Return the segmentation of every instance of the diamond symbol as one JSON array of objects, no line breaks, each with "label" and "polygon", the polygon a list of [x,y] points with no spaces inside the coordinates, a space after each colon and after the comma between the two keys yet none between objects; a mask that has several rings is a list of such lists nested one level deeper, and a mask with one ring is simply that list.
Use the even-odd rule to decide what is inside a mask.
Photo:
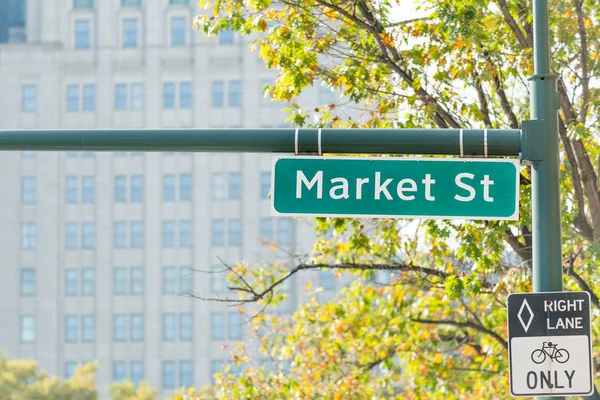
[{"label": "diamond symbol", "polygon": [[[527,333],[528,330],[534,317],[534,315],[526,299],[525,298],[521,306],[517,315],[518,318],[526,333]],[[529,318],[528,318],[527,322],[525,322],[522,315],[524,310],[529,314]]]}]

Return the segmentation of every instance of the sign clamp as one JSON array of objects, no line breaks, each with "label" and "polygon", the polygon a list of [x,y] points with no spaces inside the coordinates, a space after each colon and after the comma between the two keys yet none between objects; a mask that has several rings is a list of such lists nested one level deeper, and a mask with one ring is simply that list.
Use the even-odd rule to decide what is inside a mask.
[{"label": "sign clamp", "polygon": [[488,158],[488,130],[486,127],[484,130],[484,155],[482,156],[470,156],[466,157],[464,154],[464,129],[460,128],[462,129],[459,129],[459,152],[460,158]]},{"label": "sign clamp", "polygon": [[300,128],[296,127],[298,128],[295,128],[294,143],[294,152],[295,156],[303,155],[316,156],[321,156],[323,155],[322,146],[322,128],[318,128],[317,135],[318,146],[318,150],[317,154],[312,153],[309,151],[300,153],[299,148],[299,132]]}]

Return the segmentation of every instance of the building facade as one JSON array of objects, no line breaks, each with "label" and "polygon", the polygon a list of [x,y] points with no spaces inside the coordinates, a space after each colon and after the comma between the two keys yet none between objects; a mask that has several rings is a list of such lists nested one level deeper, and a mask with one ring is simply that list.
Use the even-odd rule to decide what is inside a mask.
[{"label": "building facade", "polygon": [[[181,295],[187,293],[202,297],[227,297],[224,274],[201,272],[223,269],[222,263],[268,264],[276,261],[295,262],[286,252],[273,252],[269,241],[284,249],[308,254],[314,238],[310,220],[271,217],[269,203],[271,156],[263,154],[172,153],[4,152],[0,158],[0,223],[0,266],[3,272],[0,289],[0,343],[9,358],[33,358],[51,374],[68,378],[78,364],[96,360],[100,365],[97,381],[101,390],[111,382],[130,379],[136,383],[144,381],[167,394],[181,385],[203,387],[228,359],[228,353],[220,348],[245,339],[244,316],[222,303],[197,300]],[[263,96],[263,87],[276,79],[247,48],[248,42],[228,32],[210,39],[191,30],[192,19],[198,12],[195,1],[169,0],[0,0],[0,8],[12,11],[0,18],[0,129],[181,128],[262,128],[287,126],[281,107]],[[289,300],[276,311],[285,313],[294,310],[308,273],[288,285]],[[326,89],[315,87],[303,96],[312,104],[330,104],[334,96]],[[320,275],[323,287],[332,291],[336,284],[329,273]]]}]

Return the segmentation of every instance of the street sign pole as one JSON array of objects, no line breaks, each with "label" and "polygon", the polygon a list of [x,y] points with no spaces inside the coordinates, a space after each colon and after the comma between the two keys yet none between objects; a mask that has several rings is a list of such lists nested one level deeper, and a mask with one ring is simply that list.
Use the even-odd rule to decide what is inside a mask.
[{"label": "street sign pole", "polygon": [[[532,169],[532,242],[533,270],[532,283],[534,292],[547,292],[562,291],[561,217],[560,212],[558,133],[558,117],[559,99],[556,87],[557,77],[551,74],[550,67],[551,62],[550,53],[548,0],[533,0],[534,49],[534,74],[531,78],[531,119],[537,120],[533,126],[534,131],[533,136],[542,140],[536,145],[541,147],[540,159],[533,162]],[[546,397],[537,397],[538,400],[551,399]]]}]

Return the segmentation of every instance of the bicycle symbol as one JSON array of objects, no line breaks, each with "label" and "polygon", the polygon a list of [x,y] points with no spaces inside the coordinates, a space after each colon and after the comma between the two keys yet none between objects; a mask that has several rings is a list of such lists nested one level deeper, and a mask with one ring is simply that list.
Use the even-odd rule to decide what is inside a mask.
[{"label": "bicycle symbol", "polygon": [[566,349],[557,348],[557,344],[550,342],[543,342],[541,349],[537,349],[532,352],[531,357],[532,361],[537,364],[542,364],[548,356],[551,361],[556,361],[562,364],[566,363],[569,359],[570,355]]}]

